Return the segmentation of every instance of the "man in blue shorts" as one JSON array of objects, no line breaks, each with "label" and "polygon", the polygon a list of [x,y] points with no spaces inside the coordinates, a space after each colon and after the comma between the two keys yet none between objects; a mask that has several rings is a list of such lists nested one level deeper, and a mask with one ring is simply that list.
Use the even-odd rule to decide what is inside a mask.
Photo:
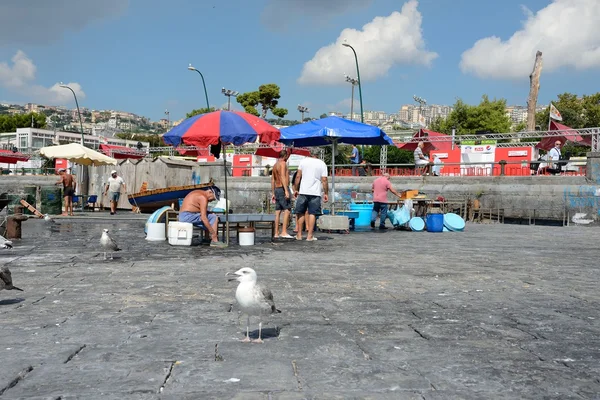
[{"label": "man in blue shorts", "polygon": [[196,190],[189,193],[185,198],[180,208],[179,217],[179,222],[188,222],[208,232],[211,238],[211,247],[225,247],[226,244],[218,241],[217,231],[219,219],[217,215],[213,213],[208,214],[208,204],[212,201],[220,199],[220,189],[214,186],[206,190]]}]

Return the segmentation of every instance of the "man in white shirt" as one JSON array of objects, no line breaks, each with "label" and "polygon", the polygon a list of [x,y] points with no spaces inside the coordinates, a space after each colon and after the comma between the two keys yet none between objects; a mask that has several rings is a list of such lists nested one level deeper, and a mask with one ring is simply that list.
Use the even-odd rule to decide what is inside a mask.
[{"label": "man in white shirt", "polygon": [[316,216],[321,214],[321,196],[323,192],[323,202],[328,202],[328,190],[327,167],[323,161],[315,157],[307,157],[300,162],[294,186],[299,193],[295,207],[298,223],[296,240],[302,240],[303,225],[305,221],[305,212],[308,211],[307,228],[307,241],[317,241],[313,234]]},{"label": "man in white shirt", "polygon": [[121,187],[122,187],[126,190],[125,184],[123,179],[119,176],[117,176],[117,171],[113,170],[111,173],[111,177],[108,178],[108,182],[106,186],[104,196],[109,192],[109,198],[111,210],[110,214],[112,215],[116,214],[116,210],[118,202],[120,197]]},{"label": "man in white shirt", "polygon": [[[548,160],[551,161],[557,161],[560,159],[561,153],[561,149],[560,149],[562,142],[558,140],[555,143],[555,147],[554,147],[549,151],[548,156]],[[557,171],[559,167],[558,163],[551,163],[551,168]]]}]

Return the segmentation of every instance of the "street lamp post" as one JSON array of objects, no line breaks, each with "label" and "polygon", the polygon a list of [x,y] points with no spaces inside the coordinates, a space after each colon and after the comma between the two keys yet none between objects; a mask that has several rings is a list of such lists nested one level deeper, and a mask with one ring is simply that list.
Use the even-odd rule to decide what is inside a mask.
[{"label": "street lamp post", "polygon": [[420,120],[422,113],[422,106],[427,104],[427,102],[425,99],[421,98],[418,96],[414,95],[413,98],[415,101],[415,102],[419,103],[419,119],[418,123],[420,124]]},{"label": "street lamp post", "polygon": [[351,83],[352,87],[351,96],[351,110],[350,112],[351,120],[354,120],[353,110],[354,94],[354,88],[358,83],[358,79],[353,78],[349,77],[351,76],[345,75],[346,82],[347,82]]},{"label": "street lamp post", "polygon": [[84,133],[82,123],[82,119],[76,95],[73,89],[67,85],[66,85],[61,82],[59,85],[63,88],[69,89],[72,93],[74,97],[75,100],[78,113],[80,125],[81,135],[81,145],[84,146]]},{"label": "street lamp post", "polygon": [[232,96],[236,98],[239,93],[239,92],[223,88],[222,89],[222,94],[223,94],[228,97],[228,103],[227,110],[230,111],[230,99]]},{"label": "street lamp post", "polygon": [[304,114],[310,112],[309,108],[299,105],[298,105],[297,109],[301,114],[301,123],[305,122],[304,121]]},{"label": "street lamp post", "polygon": [[[81,195],[87,195],[88,191],[89,182],[88,181],[88,174],[87,167],[82,164],[81,167],[81,175],[80,179]],[[69,89],[72,93],[75,100],[79,118],[81,134],[81,146],[84,146],[84,134],[81,114],[76,95],[73,89],[67,85],[60,82],[59,87]],[[65,211],[68,212],[68,208],[66,208]]]},{"label": "street lamp post", "polygon": [[189,70],[198,72],[200,74],[203,84],[206,100],[207,108],[207,112],[210,112],[210,108],[209,103],[207,92],[205,82],[203,75],[199,70],[192,66],[192,64],[189,64],[188,69]]},{"label": "street lamp post", "polygon": [[363,106],[362,97],[362,91],[360,75],[359,69],[359,65],[357,55],[355,49],[349,44],[345,43],[341,44],[346,47],[348,47],[353,51],[355,59],[357,72],[357,76],[359,91],[359,95],[361,111],[361,122],[365,123],[364,122]]},{"label": "street lamp post", "polygon": [[168,110],[168,109],[165,110],[165,114],[167,117],[167,131],[169,130],[170,122],[170,114]]}]

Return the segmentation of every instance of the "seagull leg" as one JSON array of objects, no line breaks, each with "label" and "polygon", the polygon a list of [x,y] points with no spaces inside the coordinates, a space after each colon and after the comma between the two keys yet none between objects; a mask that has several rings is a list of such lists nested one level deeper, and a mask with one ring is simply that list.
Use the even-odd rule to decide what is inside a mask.
[{"label": "seagull leg", "polygon": [[107,260],[107,252],[104,252],[104,260]]},{"label": "seagull leg", "polygon": [[247,343],[251,342],[250,338],[249,337],[249,326],[250,318],[248,314],[247,319],[247,326],[246,335],[245,339],[242,340],[242,342]]},{"label": "seagull leg", "polygon": [[113,254],[111,251],[110,255],[110,259],[113,260],[114,259]]},{"label": "seagull leg", "polygon": [[264,343],[262,339],[261,340],[262,326],[262,321],[259,321],[259,332],[258,339],[253,340],[252,342],[255,343]]}]

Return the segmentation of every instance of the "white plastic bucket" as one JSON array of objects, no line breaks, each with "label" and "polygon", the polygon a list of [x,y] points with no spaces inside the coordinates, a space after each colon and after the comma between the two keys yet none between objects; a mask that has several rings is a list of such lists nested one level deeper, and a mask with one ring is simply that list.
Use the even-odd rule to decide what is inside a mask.
[{"label": "white plastic bucket", "polygon": [[192,242],[193,230],[193,226],[191,223],[181,222],[176,222],[174,221],[169,223],[168,228],[168,240],[170,245],[181,246],[190,246]]},{"label": "white plastic bucket", "polygon": [[255,243],[255,232],[254,228],[240,228],[238,233],[239,237],[239,245],[242,246],[253,246]]},{"label": "white plastic bucket", "polygon": [[165,223],[147,223],[147,233],[146,240],[151,241],[162,241],[166,240],[165,229]]}]

